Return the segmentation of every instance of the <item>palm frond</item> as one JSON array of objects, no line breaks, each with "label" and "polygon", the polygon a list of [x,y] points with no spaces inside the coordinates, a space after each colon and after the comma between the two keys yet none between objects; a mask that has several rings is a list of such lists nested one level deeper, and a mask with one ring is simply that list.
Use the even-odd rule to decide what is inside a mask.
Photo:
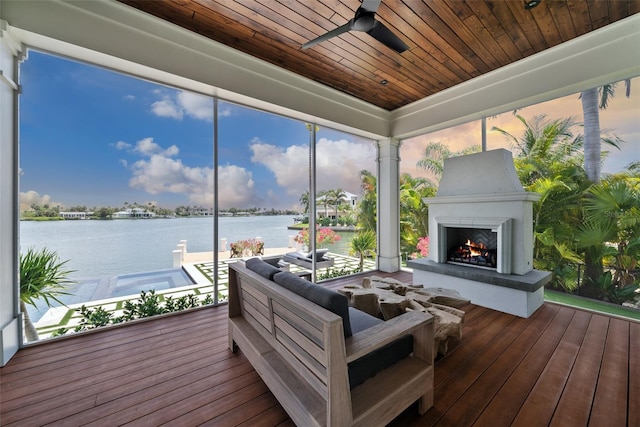
[{"label": "palm frond", "polygon": [[68,261],[60,261],[57,253],[44,248],[40,252],[30,247],[25,254],[20,254],[20,297],[23,302],[31,305],[36,306],[36,299],[42,299],[48,307],[52,305],[51,300],[63,304],[57,297],[61,295],[69,295],[65,290],[72,282],[67,276],[75,270],[67,270],[65,267]]}]

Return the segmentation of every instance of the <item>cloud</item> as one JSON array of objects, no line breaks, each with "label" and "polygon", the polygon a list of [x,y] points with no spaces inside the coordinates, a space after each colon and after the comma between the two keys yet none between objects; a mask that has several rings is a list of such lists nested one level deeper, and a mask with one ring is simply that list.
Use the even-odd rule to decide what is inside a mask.
[{"label": "cloud", "polygon": [[199,120],[212,121],[213,115],[213,102],[212,98],[207,97],[190,92],[180,91],[176,98],[179,105],[184,113],[191,117]]},{"label": "cloud", "polygon": [[128,94],[130,95],[125,95],[123,98],[123,99],[128,100],[134,100],[136,99],[135,95]]},{"label": "cloud", "polygon": [[181,121],[183,117],[183,113],[179,107],[179,106],[174,103],[174,101],[167,96],[163,99],[152,103],[151,108],[152,112],[156,115],[160,117],[164,117],[173,118]]},{"label": "cloud", "polygon": [[130,186],[133,188],[141,189],[151,194],[157,194],[165,192],[174,193],[196,194],[200,192],[209,190],[213,188],[213,169],[209,168],[191,167],[184,165],[180,159],[174,159],[166,157],[162,154],[153,154],[147,159],[137,161],[131,165],[133,176],[130,181]]},{"label": "cloud", "polygon": [[128,150],[131,148],[131,144],[128,143],[123,141],[117,141],[117,142],[112,144],[116,149],[121,150]]},{"label": "cloud", "polygon": [[224,106],[220,106],[219,104],[218,115],[218,117],[229,117],[233,115],[233,111],[232,107],[228,105]]},{"label": "cloud", "polygon": [[[173,145],[165,149],[153,141],[153,138],[145,138],[136,143],[133,152],[145,157],[131,164],[130,168],[132,175],[129,184],[131,188],[141,190],[153,195],[165,193],[182,194],[186,196],[190,203],[207,207],[213,207],[213,202],[215,169],[208,167],[194,167],[184,164],[182,159],[173,158],[179,154],[178,146]],[[227,165],[218,168],[219,180],[224,184],[219,186],[219,201],[222,208],[255,206],[259,200],[254,188],[254,183],[251,172],[241,167],[233,165]],[[122,164],[126,166],[126,161],[121,160]]]},{"label": "cloud", "polygon": [[218,173],[220,185],[218,186],[220,207],[224,209],[234,207],[248,207],[255,206],[260,204],[260,200],[254,187],[255,183],[252,176],[252,173],[244,168],[234,165],[226,165],[219,168]]},{"label": "cloud", "polygon": [[[173,96],[169,94],[158,91],[153,92],[163,98],[151,104],[151,109],[154,114],[160,117],[165,117],[182,120],[185,115],[197,120],[202,120],[210,122],[213,120],[213,102],[212,98],[201,95],[191,92],[179,91]],[[226,116],[230,114],[228,109],[220,111],[220,116]]]},{"label": "cloud", "polygon": [[[346,191],[358,193],[360,186],[360,171],[365,169],[371,171],[375,171],[375,163],[376,149],[372,143],[357,143],[342,139],[337,141],[321,138],[316,145],[316,169],[317,189],[321,190],[341,188]],[[254,163],[263,164],[275,175],[277,184],[285,190],[290,196],[298,196],[308,190],[309,152],[308,146],[294,145],[284,148],[265,143],[256,138],[249,144],[253,154],[251,159]]]},{"label": "cloud", "polygon": [[20,192],[19,197],[19,208],[21,212],[30,209],[31,205],[34,204],[42,206],[44,205],[55,206],[64,206],[60,203],[52,201],[51,196],[49,195],[40,195],[37,191],[32,190],[25,192]]},{"label": "cloud", "polygon": [[168,148],[164,151],[158,144],[154,142],[152,137],[148,137],[138,141],[135,146],[134,151],[144,156],[150,156],[155,154],[159,154],[168,157],[172,157],[178,154],[179,150],[177,146],[173,145]]}]

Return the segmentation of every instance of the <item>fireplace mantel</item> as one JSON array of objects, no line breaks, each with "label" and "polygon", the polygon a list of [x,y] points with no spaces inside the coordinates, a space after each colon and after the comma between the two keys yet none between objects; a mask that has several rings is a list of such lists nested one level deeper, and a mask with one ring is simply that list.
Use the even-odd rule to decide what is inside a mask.
[{"label": "fireplace mantel", "polygon": [[481,194],[467,195],[447,196],[443,196],[427,198],[422,199],[426,204],[433,205],[437,204],[466,203],[500,202],[522,202],[526,201],[535,202],[540,199],[541,195],[537,193],[525,192],[516,192],[512,193],[497,193]]}]

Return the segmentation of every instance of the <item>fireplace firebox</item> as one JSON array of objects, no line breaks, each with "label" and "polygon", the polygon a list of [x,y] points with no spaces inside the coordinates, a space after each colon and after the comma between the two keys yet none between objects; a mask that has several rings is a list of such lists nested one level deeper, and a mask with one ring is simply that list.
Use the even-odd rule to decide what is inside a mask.
[{"label": "fireplace firebox", "polygon": [[448,257],[447,262],[457,264],[468,265],[481,268],[486,268],[494,270],[497,268],[498,255],[497,246],[497,234],[489,229],[448,228],[447,233],[447,237]]},{"label": "fireplace firebox", "polygon": [[432,259],[441,263],[457,263],[471,267],[486,268],[505,274],[512,274],[512,220],[508,218],[500,218],[490,217],[480,218],[448,217],[438,216],[434,220],[436,226],[432,245],[433,249]]}]

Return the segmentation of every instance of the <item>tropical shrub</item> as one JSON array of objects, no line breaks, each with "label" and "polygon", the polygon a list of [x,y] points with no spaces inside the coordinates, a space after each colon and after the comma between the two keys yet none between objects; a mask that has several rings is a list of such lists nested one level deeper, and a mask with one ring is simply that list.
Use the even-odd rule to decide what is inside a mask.
[{"label": "tropical shrub", "polygon": [[343,224],[346,226],[354,226],[356,223],[356,219],[352,216],[354,215],[347,215],[343,217]]},{"label": "tropical shrub", "polygon": [[640,284],[640,273],[638,263],[640,256],[640,176],[630,171],[606,177],[598,183],[591,186],[583,198],[584,221],[576,235],[580,248],[602,266],[602,271],[596,276],[592,288],[599,292],[598,297],[613,302],[623,302],[633,297]]},{"label": "tropical shrub", "polygon": [[419,252],[420,256],[425,257],[429,255],[429,236],[424,236],[426,237],[420,237],[416,246]]},{"label": "tropical shrub", "polygon": [[[329,244],[333,244],[340,240],[341,240],[341,236],[334,231],[330,228],[326,227],[316,227],[316,246],[319,248],[325,245]],[[308,227],[304,229],[299,231],[297,235],[294,237],[294,241],[299,244],[306,245],[304,246],[309,247],[310,238],[309,237],[309,232]]]},{"label": "tropical shrub", "polygon": [[357,225],[363,230],[370,230],[375,232],[377,228],[377,178],[365,169],[360,172],[361,184],[361,195],[357,210]]},{"label": "tropical shrub", "polygon": [[38,251],[30,247],[25,254],[20,254],[19,266],[20,294],[20,309],[23,314],[25,337],[27,341],[34,341],[39,339],[38,334],[29,316],[26,303],[36,307],[37,301],[42,301],[50,308],[54,302],[64,305],[57,297],[63,295],[68,295],[67,288],[73,282],[67,277],[74,270],[66,270],[67,261],[60,261],[57,253],[44,248]]},{"label": "tropical shrub", "polygon": [[410,254],[414,253],[420,237],[428,235],[428,206],[422,199],[435,196],[437,189],[430,180],[423,178],[413,178],[407,174],[403,174],[400,179],[400,238],[401,252]]},{"label": "tropical shrub", "polygon": [[[169,296],[165,299],[162,295],[156,294],[154,290],[147,291],[142,291],[138,300],[133,301],[131,300],[125,301],[122,315],[116,317],[114,313],[106,310],[101,305],[91,310],[84,305],[80,309],[81,319],[79,324],[72,331],[77,332],[85,331],[113,324],[117,324],[138,319],[185,310],[211,304],[214,302],[211,294],[207,294],[201,302],[196,294],[188,294],[175,299]],[[59,336],[67,334],[70,330],[67,328],[60,328],[53,333],[52,336]]]},{"label": "tropical shrub", "polygon": [[377,237],[375,233],[369,230],[357,232],[350,241],[350,254],[359,256],[359,270],[363,272],[364,264],[364,257],[375,256],[375,251],[377,244]]}]

